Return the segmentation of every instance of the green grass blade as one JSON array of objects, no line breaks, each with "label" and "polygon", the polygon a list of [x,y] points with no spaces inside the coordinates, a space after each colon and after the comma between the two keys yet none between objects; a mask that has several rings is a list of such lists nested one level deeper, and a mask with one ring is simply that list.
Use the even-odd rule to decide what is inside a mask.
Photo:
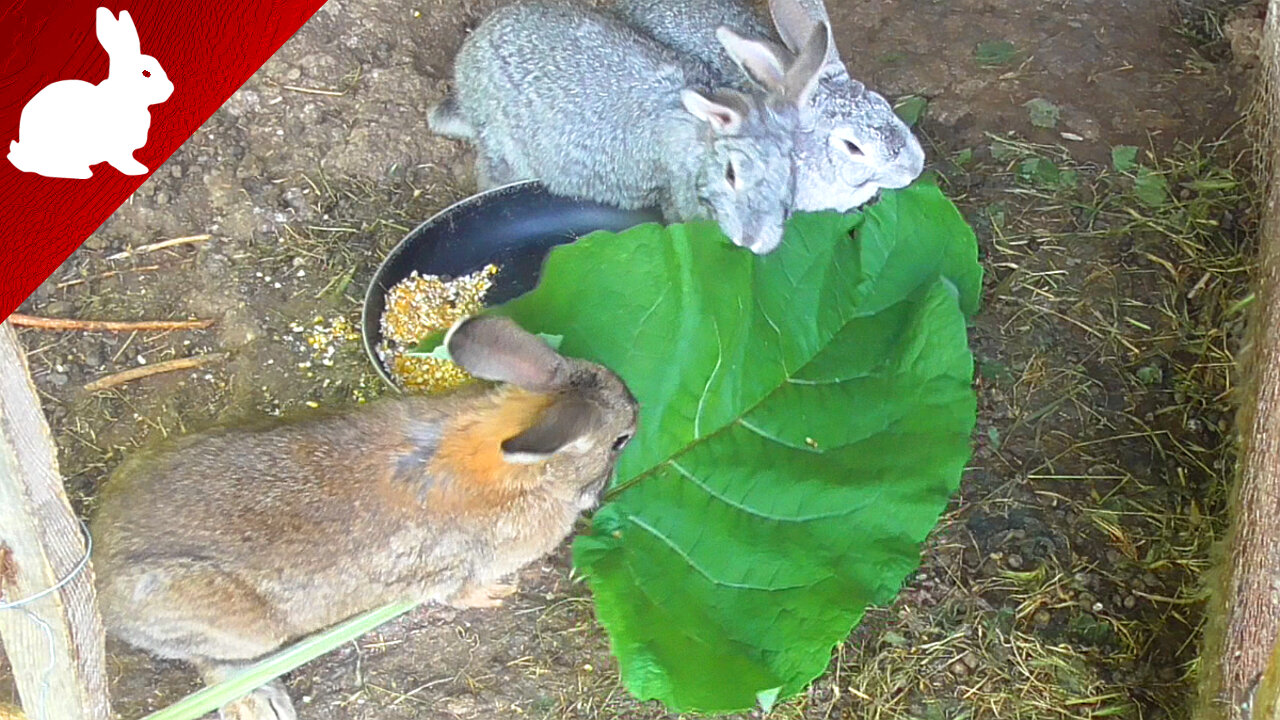
[{"label": "green grass blade", "polygon": [[147,716],[141,720],[197,720],[207,713],[247,694],[254,689],[336,648],[417,607],[417,603],[400,603],[382,607],[350,619],[327,630],[308,637],[248,667],[245,671],[226,681],[203,689],[190,695],[170,706]]}]

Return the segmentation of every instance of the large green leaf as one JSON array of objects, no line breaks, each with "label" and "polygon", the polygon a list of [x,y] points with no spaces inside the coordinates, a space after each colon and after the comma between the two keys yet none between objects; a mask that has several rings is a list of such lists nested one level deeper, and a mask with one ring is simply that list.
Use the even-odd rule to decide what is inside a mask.
[{"label": "large green leaf", "polygon": [[531,330],[564,336],[561,352],[606,363],[624,378],[641,403],[641,430],[622,459],[610,500],[595,515],[591,532],[575,541],[575,565],[586,575],[628,687],[639,698],[657,698],[676,710],[729,711],[794,694],[825,669],[832,647],[845,638],[868,604],[888,602],[918,562],[918,545],[937,522],[969,456],[976,407],[964,317],[977,311],[981,281],[973,233],[936,187],[920,184],[885,196],[865,213],[800,215],[792,219],[781,249],[763,258],[730,246],[711,224],[645,225],[618,235],[596,234],[551,253],[538,288],[501,308]]}]

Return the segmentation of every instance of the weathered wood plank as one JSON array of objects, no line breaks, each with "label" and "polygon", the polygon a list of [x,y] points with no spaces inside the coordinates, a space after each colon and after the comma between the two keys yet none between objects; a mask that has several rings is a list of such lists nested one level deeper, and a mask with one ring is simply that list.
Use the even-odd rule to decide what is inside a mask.
[{"label": "weathered wood plank", "polygon": [[1259,238],[1259,269],[1254,279],[1256,298],[1249,321],[1249,337],[1243,359],[1238,425],[1242,440],[1240,459],[1229,506],[1230,524],[1218,577],[1214,578],[1214,593],[1209,604],[1200,665],[1200,693],[1194,716],[1199,720],[1280,720],[1276,696],[1280,689],[1280,553],[1280,183],[1273,174],[1280,169],[1280,0],[1270,0],[1261,46],[1260,102],[1252,118],[1259,124],[1261,179],[1266,192]]},{"label": "weathered wood plank", "polygon": [[[57,465],[56,449],[29,373],[24,352],[11,325],[0,322],[0,560],[0,604],[10,603],[53,587],[79,565],[86,551],[80,523],[71,510]],[[103,630],[96,606],[91,568],[85,567],[60,589],[17,609],[0,610],[0,640],[13,670],[28,720],[106,720],[109,713],[104,667]]]}]

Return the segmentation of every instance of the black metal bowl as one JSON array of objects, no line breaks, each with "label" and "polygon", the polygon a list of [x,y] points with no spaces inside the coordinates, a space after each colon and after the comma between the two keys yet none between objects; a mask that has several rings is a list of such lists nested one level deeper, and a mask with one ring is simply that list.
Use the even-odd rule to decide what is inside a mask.
[{"label": "black metal bowl", "polygon": [[467,198],[439,212],[410,232],[389,254],[375,274],[366,293],[362,317],[362,333],[365,351],[381,378],[391,387],[400,389],[381,362],[376,350],[382,339],[381,322],[387,290],[413,273],[453,277],[475,272],[490,262],[501,267],[487,296],[488,304],[500,304],[536,287],[544,259],[553,246],[568,243],[597,230],[618,232],[640,224],[662,221],[658,210],[622,210],[615,207],[551,195],[538,182],[528,181],[500,187]]}]

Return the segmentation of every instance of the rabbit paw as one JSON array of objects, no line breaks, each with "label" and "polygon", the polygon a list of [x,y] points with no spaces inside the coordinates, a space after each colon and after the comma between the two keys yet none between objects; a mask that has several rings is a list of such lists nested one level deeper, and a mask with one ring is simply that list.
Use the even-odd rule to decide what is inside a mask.
[{"label": "rabbit paw", "polygon": [[255,690],[248,695],[219,709],[219,720],[297,720],[296,712],[286,691],[280,682],[274,681]]},{"label": "rabbit paw", "polygon": [[449,605],[456,608],[493,608],[500,607],[503,603],[503,599],[512,595],[517,591],[518,585],[516,581],[509,582],[497,582],[484,586],[466,586],[459,593],[449,600]]},{"label": "rabbit paw", "polygon": [[128,175],[140,175],[145,174],[150,171],[147,167],[136,160],[131,155],[125,157],[108,161],[110,165],[122,173]]}]

